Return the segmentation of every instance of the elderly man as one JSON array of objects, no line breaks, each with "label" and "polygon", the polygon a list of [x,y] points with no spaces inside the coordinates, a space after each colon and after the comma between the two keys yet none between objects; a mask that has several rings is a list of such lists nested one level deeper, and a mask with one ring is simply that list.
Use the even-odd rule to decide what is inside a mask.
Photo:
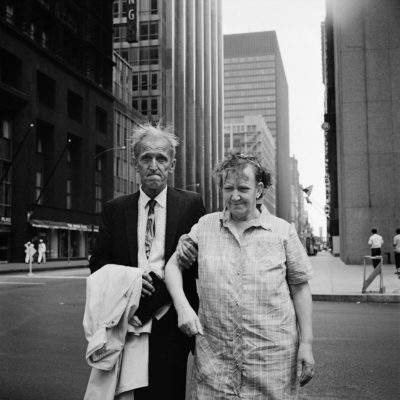
[{"label": "elderly man", "polygon": [[[180,236],[190,231],[191,228],[205,212],[202,199],[197,193],[180,190],[167,186],[168,176],[175,170],[175,149],[178,144],[177,137],[166,130],[148,124],[137,127],[133,135],[133,147],[135,167],[141,178],[141,187],[137,193],[120,197],[106,203],[103,212],[103,221],[90,262],[90,267],[92,273],[106,264],[120,264],[144,269],[142,297],[151,295],[154,289],[148,272],[153,271],[163,278],[165,265],[175,250]],[[185,400],[185,392],[187,355],[193,344],[193,338],[189,338],[178,329],[176,312],[172,304],[168,311],[158,319],[153,317],[149,346],[149,386],[134,390],[134,400],[179,399]],[[198,299],[196,288],[194,269],[185,271],[183,279],[186,294],[193,308],[198,309]]]}]

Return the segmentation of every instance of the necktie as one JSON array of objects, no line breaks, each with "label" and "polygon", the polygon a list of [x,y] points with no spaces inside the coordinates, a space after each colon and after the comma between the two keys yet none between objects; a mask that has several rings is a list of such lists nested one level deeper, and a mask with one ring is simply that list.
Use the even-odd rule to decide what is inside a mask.
[{"label": "necktie", "polygon": [[145,249],[146,257],[149,258],[150,253],[152,244],[155,234],[155,220],[154,209],[156,202],[153,198],[147,203],[148,207],[148,216],[146,225],[145,242]]}]

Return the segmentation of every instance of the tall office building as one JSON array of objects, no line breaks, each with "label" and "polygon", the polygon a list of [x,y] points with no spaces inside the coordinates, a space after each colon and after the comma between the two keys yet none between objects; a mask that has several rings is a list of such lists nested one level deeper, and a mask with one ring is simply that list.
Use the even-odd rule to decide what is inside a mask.
[{"label": "tall office building", "polygon": [[104,200],[112,197],[112,166],[110,157],[95,157],[99,153],[112,146],[113,97],[111,92],[112,76],[112,5],[110,1],[99,2],[93,1],[79,2],[70,0],[60,1],[0,0],[0,161],[1,171],[0,196],[0,260],[19,261],[24,259],[24,243],[32,239],[36,245],[40,237],[46,241],[49,259],[86,258],[95,232],[100,220],[100,213]]},{"label": "tall office building", "polygon": [[390,253],[392,249],[391,240],[400,224],[400,122],[399,118],[400,90],[400,3],[396,0],[326,0],[327,15],[323,28],[324,72],[326,92],[325,128],[327,181],[327,198],[330,204],[328,225],[335,252],[347,263],[361,263],[364,256],[370,253],[367,243],[371,228],[377,228],[384,239],[383,253]]},{"label": "tall office building", "polygon": [[[241,120],[237,119],[236,123],[224,124],[224,137],[225,157],[230,153],[240,152],[246,154],[257,156],[261,163],[274,178],[275,174],[275,142],[262,116],[260,115],[252,115],[248,116],[244,116]],[[276,190],[274,185],[264,191],[263,202],[270,212],[274,215],[276,214]]]},{"label": "tall office building", "polygon": [[289,153],[289,119],[288,88],[285,73],[275,32],[257,32],[228,35],[224,35],[224,77],[225,123],[229,124],[238,122],[246,115],[262,115],[275,141],[276,149],[276,215],[291,222],[290,160]]},{"label": "tall office building", "polygon": [[223,56],[220,0],[178,0],[174,1],[146,0],[131,2],[124,0],[114,0],[113,5],[114,29],[114,50],[132,66],[132,106],[154,123],[160,121],[165,125],[170,125],[183,143],[178,149],[174,181],[176,187],[198,191],[203,196],[207,211],[213,211],[219,208],[218,190],[211,178],[212,167],[223,157]]}]

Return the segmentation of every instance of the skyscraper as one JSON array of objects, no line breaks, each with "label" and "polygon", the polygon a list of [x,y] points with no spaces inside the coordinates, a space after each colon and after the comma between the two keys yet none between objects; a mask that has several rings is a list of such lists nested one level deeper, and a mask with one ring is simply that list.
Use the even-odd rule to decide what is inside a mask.
[{"label": "skyscraper", "polygon": [[175,133],[184,142],[178,149],[174,181],[176,187],[200,192],[204,199],[207,211],[218,210],[218,191],[211,178],[211,169],[223,156],[223,60],[221,14],[221,0],[180,0],[172,1],[148,0],[136,1],[134,6],[125,0],[114,0],[113,6],[114,26],[114,48],[132,67],[132,106],[151,121],[173,126]]},{"label": "skyscraper", "polygon": [[228,35],[224,35],[224,73],[225,123],[228,124],[237,122],[246,115],[262,115],[275,141],[276,151],[276,175],[275,179],[276,191],[276,215],[291,222],[290,160],[289,153],[289,123],[288,90],[287,83],[276,34],[275,32],[257,32]]},{"label": "skyscraper", "polygon": [[326,88],[325,136],[327,148],[327,197],[330,202],[330,217],[339,224],[331,226],[329,233],[340,245],[337,250],[342,260],[347,263],[362,263],[364,255],[369,254],[369,247],[367,243],[371,228],[377,228],[384,239],[383,253],[392,252],[391,240],[400,221],[400,123],[399,116],[400,86],[400,3],[396,0],[355,0],[350,2],[345,0],[326,0],[327,12],[323,33],[324,55],[324,73]]}]

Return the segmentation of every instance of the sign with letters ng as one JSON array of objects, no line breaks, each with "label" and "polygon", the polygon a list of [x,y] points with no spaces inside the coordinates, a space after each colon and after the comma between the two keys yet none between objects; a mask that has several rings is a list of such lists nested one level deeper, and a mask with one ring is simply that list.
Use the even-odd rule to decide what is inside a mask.
[{"label": "sign with letters ng", "polygon": [[139,41],[137,39],[137,5],[138,1],[136,0],[128,0],[127,15],[127,36],[126,40],[130,43]]}]

